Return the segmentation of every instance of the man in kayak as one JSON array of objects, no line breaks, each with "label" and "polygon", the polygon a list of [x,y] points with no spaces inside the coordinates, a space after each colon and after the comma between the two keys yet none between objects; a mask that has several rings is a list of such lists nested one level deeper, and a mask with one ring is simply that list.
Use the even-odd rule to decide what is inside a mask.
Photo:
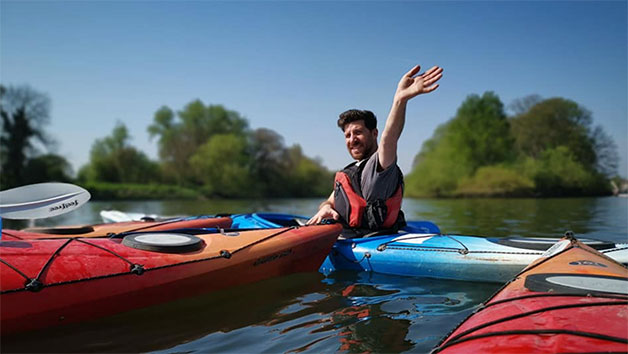
[{"label": "man in kayak", "polygon": [[342,233],[345,237],[351,234],[358,235],[365,232],[402,227],[406,223],[400,210],[403,190],[403,175],[397,164],[397,143],[404,126],[407,102],[418,95],[431,92],[438,88],[437,82],[442,76],[442,68],[435,66],[422,74],[418,74],[421,66],[417,65],[404,75],[399,82],[389,114],[384,128],[379,147],[377,141],[378,133],[376,116],[370,111],[353,109],[339,114],[338,125],[344,134],[346,145],[350,155],[355,161],[336,174],[334,189],[328,199],[320,204],[318,212],[309,220],[307,224],[318,224],[324,219],[332,219],[341,221],[349,233]]}]

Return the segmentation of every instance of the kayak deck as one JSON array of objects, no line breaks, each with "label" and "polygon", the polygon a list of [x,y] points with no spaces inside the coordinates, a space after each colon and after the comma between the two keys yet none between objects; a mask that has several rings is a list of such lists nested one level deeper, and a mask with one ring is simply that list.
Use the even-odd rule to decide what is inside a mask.
[{"label": "kayak deck", "polygon": [[[0,244],[0,330],[4,334],[81,321],[251,282],[291,273],[315,271],[328,253],[340,230],[340,225],[313,226],[258,230],[203,233],[194,235],[163,232],[129,234],[123,238],[77,238],[7,241],[4,237]],[[195,250],[169,251],[172,242],[185,237],[198,242]],[[158,251],[136,249],[135,241],[153,247],[162,236],[166,238]]]}]

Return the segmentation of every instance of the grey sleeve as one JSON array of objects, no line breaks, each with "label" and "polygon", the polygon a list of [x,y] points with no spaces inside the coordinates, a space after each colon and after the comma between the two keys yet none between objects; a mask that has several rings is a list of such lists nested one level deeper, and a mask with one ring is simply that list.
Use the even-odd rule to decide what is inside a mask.
[{"label": "grey sleeve", "polygon": [[366,164],[362,173],[361,180],[362,194],[367,201],[372,201],[378,199],[386,199],[390,197],[396,192],[399,185],[400,177],[401,172],[396,163],[396,161],[383,171],[378,171],[378,166],[379,164],[377,151],[365,162]]}]

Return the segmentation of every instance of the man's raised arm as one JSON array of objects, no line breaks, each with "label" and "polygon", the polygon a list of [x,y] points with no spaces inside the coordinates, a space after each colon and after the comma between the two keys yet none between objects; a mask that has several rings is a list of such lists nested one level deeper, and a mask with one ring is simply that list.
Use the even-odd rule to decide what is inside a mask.
[{"label": "man's raised arm", "polygon": [[424,73],[417,75],[421,67],[417,65],[404,75],[399,82],[393,101],[393,103],[383,131],[381,137],[378,153],[379,162],[382,169],[385,169],[394,163],[397,155],[397,143],[403,129],[405,122],[406,109],[407,101],[420,94],[428,93],[434,91],[439,85],[435,83],[442,77],[442,68],[435,66]]}]

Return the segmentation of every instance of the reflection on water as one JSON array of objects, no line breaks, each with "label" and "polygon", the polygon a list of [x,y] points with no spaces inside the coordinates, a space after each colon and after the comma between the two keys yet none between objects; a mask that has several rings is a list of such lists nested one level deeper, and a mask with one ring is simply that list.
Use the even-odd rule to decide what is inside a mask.
[{"label": "reflection on water", "polygon": [[[3,352],[153,352],[164,353],[197,352],[391,352],[427,352],[478,305],[497,289],[499,285],[391,276],[368,273],[340,272],[326,278],[317,273],[300,274],[269,280],[180,301],[118,315],[84,324],[78,324],[1,339]],[[433,220],[444,232],[501,236],[557,236],[569,229],[582,236],[628,242],[628,198],[589,198],[585,199],[539,199],[404,200],[404,209],[408,219]],[[314,214],[320,199],[288,199],[264,201],[235,200],[162,202],[91,202],[74,213],[41,222],[40,225],[100,223],[99,210],[112,209],[168,215],[184,215],[262,211],[283,212],[307,215]]]},{"label": "reflection on water", "polygon": [[207,295],[118,315],[84,324],[69,325],[55,329],[2,338],[2,347],[5,352],[137,352],[155,351],[159,353],[204,352],[324,352],[338,351],[357,352],[400,352],[410,350],[417,352],[428,351],[480,302],[491,294],[499,285],[483,284],[400,277],[363,273],[345,272],[326,278],[317,273],[302,274],[269,280]]}]

